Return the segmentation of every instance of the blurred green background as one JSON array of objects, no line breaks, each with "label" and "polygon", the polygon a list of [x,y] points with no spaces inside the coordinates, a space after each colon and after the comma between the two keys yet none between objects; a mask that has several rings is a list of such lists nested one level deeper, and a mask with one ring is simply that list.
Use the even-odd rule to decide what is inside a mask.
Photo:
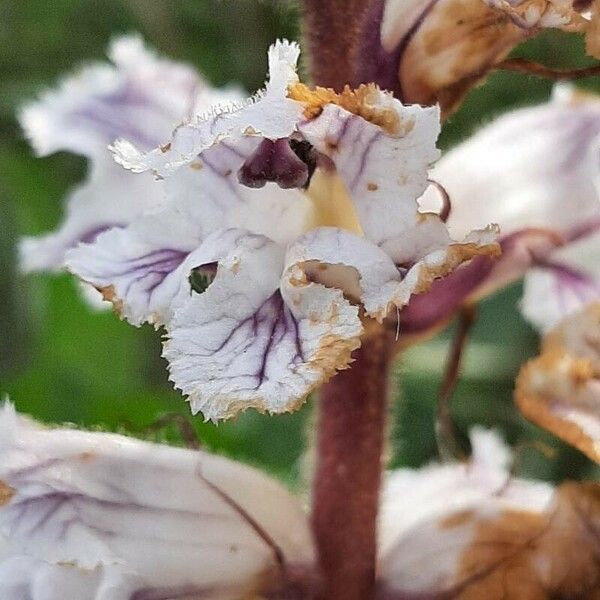
[{"label": "blurred green background", "polygon": [[[0,262],[0,393],[9,395],[19,409],[45,421],[73,423],[143,435],[142,429],[166,411],[189,415],[187,405],[168,383],[158,335],[149,327],[134,329],[108,312],[94,312],[82,301],[75,282],[69,276],[19,276],[15,263],[15,244],[20,235],[46,232],[60,220],[65,193],[85,175],[86,164],[82,158],[63,153],[39,160],[33,157],[14,118],[19,106],[82,62],[103,58],[108,41],[119,32],[141,32],[151,46],[172,57],[193,64],[218,86],[235,80],[251,91],[261,86],[265,78],[267,46],[277,37],[298,38],[297,12],[291,2],[184,0],[53,0],[4,0],[0,5]],[[520,319],[516,306],[520,292],[518,284],[484,303],[469,348],[453,408],[458,425],[464,434],[474,422],[499,427],[513,444],[539,438],[558,450],[551,460],[536,452],[524,450],[521,462],[524,473],[550,479],[598,475],[584,457],[524,422],[512,405],[512,386],[522,360],[537,353],[537,335]],[[436,395],[452,329],[408,352],[398,364],[394,385],[392,464],[418,466],[436,455],[433,425]],[[191,420],[205,446],[264,467],[292,483],[298,480],[305,448],[313,423],[311,402],[294,415],[267,417],[250,412],[233,421],[216,426],[203,423],[199,417]],[[551,83],[522,75],[494,74],[485,85],[472,93],[460,111],[446,124],[441,140],[442,148],[452,145],[497,114],[519,105],[541,102],[549,96]],[[580,38],[549,32],[515,51],[517,55],[539,59],[553,66],[578,66],[586,64]],[[176,428],[166,428],[158,436],[179,442]]]}]

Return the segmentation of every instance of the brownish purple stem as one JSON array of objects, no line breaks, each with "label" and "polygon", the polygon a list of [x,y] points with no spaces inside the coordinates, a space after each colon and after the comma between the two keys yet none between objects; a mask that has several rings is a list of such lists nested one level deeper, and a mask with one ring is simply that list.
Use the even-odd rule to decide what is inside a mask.
[{"label": "brownish purple stem", "polygon": [[436,428],[436,433],[439,453],[442,460],[454,460],[462,457],[462,451],[457,440],[456,429],[451,412],[451,401],[459,378],[462,361],[463,353],[468,341],[469,335],[472,327],[475,322],[478,308],[474,305],[464,307],[459,314],[458,324],[446,365],[442,384],[439,392]]},{"label": "brownish purple stem", "polygon": [[310,62],[309,69],[314,84],[325,87],[331,87],[339,91],[347,84],[355,85],[356,72],[361,44],[361,38],[372,0],[302,0],[303,32]]},{"label": "brownish purple stem", "polygon": [[518,72],[549,79],[556,80],[570,80],[596,76],[600,75],[600,65],[594,65],[590,67],[570,69],[554,69],[538,63],[521,58],[511,58],[503,61],[495,65],[495,70],[504,70]]},{"label": "brownish purple stem", "polygon": [[374,593],[376,549],[376,525],[383,460],[385,426],[388,407],[389,375],[394,335],[378,326],[364,336],[361,347],[352,355],[355,360],[350,369],[341,372],[321,388],[320,395],[317,436],[317,465],[313,488],[312,525],[324,582],[324,600],[371,600]]}]

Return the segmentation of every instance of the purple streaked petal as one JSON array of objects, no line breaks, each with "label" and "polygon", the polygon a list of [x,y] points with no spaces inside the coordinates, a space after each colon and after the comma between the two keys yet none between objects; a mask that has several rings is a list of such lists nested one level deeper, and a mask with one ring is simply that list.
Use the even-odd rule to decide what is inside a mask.
[{"label": "purple streaked petal", "polygon": [[[312,549],[306,516],[293,497],[274,481],[246,466],[205,453],[146,443],[111,434],[43,429],[16,415],[9,404],[0,409],[0,446],[3,458],[0,468],[0,482],[14,493],[0,509],[0,541],[3,545],[3,560],[28,562],[27,577],[21,584],[33,591],[35,578],[49,581],[48,574],[67,590],[68,578],[85,590],[112,589],[127,590],[128,594],[116,598],[160,598],[169,591],[176,595],[230,591],[235,595],[256,584],[269,585],[268,575],[278,566],[273,549],[243,515],[248,514],[273,539],[290,566],[312,567]],[[0,576],[0,591],[7,579]],[[59,595],[42,597],[59,600]],[[0,559],[0,575],[5,565]],[[67,565],[72,571],[59,571]],[[91,592],[90,600],[98,598]],[[32,600],[43,598],[34,594]]]},{"label": "purple streaked petal", "polygon": [[534,268],[525,277],[523,299],[521,303],[521,309],[525,317],[541,331],[546,331],[567,317],[576,313],[588,304],[600,299],[600,233],[592,228],[592,233],[575,237],[573,241],[556,250],[537,262]]},{"label": "purple streaked petal", "polygon": [[403,106],[396,100],[381,92],[373,91],[372,105],[397,116],[397,131],[389,132],[377,125],[334,105],[326,105],[318,117],[299,124],[299,131],[318,151],[331,159],[353,203],[361,227],[367,239],[378,245],[390,238],[401,236],[403,232],[416,226],[419,218],[416,200],[427,188],[427,168],[439,156],[435,144],[439,131],[439,115],[436,108],[425,109],[415,106]]},{"label": "purple streaked petal", "polygon": [[[578,98],[575,93],[558,87],[552,102],[507,113],[481,129],[473,136],[446,153],[432,170],[431,177],[447,189],[453,207],[447,222],[451,235],[460,237],[470,230],[491,222],[498,223],[504,236],[523,229],[536,227],[556,230],[570,240],[580,228],[594,227],[600,218],[600,204],[597,185],[600,178],[600,101],[592,97]],[[436,194],[431,189],[419,200],[424,211],[439,204]]]},{"label": "purple streaked petal", "polygon": [[199,96],[207,85],[192,68],[157,57],[144,46],[140,38],[131,36],[117,39],[112,43],[108,53],[113,64],[96,64],[82,69],[80,73],[63,81],[58,89],[46,92],[38,101],[25,107],[21,115],[21,121],[27,135],[38,152],[45,155],[60,150],[69,150],[94,158],[106,154],[106,146],[119,137],[128,137],[144,148],[150,149],[166,140],[176,125],[192,116]]},{"label": "purple streaked petal", "polygon": [[117,311],[132,324],[137,325],[148,322],[158,326],[169,320],[179,300],[190,296],[192,289],[189,277],[194,268],[216,262],[228,253],[239,237],[236,230],[220,230],[204,239],[201,232],[201,225],[194,218],[197,212],[192,201],[187,208],[192,212],[186,212],[180,203],[179,210],[167,209],[159,213],[145,216],[127,228],[112,230],[98,237],[94,244],[81,245],[68,253],[67,267],[84,281],[91,284],[102,292],[105,298],[113,303]]},{"label": "purple streaked petal", "polygon": [[246,234],[220,263],[216,277],[205,293],[183,297],[167,327],[164,355],[169,362],[171,379],[189,398],[193,412],[201,411],[208,420],[226,418],[251,407],[270,412],[286,412],[299,405],[316,385],[347,364],[351,351],[357,346],[361,328],[357,308],[350,306],[339,291],[302,280],[291,264],[283,279],[285,249],[264,237]]},{"label": "purple streaked petal", "polygon": [[69,195],[65,218],[54,232],[37,237],[27,237],[22,239],[19,247],[21,268],[26,272],[37,271],[54,271],[63,268],[66,252],[81,242],[88,243],[94,241],[101,233],[114,227],[123,227],[145,212],[156,209],[163,201],[163,185],[146,175],[140,177],[127,173],[112,162],[100,161],[94,165],[89,180]]},{"label": "purple streaked petal", "polygon": [[191,249],[160,247],[153,247],[147,242],[133,239],[128,230],[120,228],[101,234],[93,244],[81,244],[67,254],[67,267],[84,281],[91,284],[102,293],[104,299],[113,303],[117,311],[133,324],[138,325],[146,321],[160,325],[167,317],[171,301],[178,293],[182,284],[178,270],[187,257]]},{"label": "purple streaked petal", "polygon": [[235,146],[239,140],[249,136],[274,140],[288,137],[294,132],[297,122],[301,119],[303,107],[301,103],[287,98],[287,87],[297,83],[296,65],[299,55],[299,48],[297,44],[279,40],[269,49],[269,79],[266,85],[266,89],[247,102],[223,107],[216,106],[213,110],[191,122],[176,129],[169,143],[149,152],[124,139],[118,140],[113,146],[116,160],[125,167],[136,172],[151,170],[158,176],[167,177],[180,168],[193,162],[202,153],[220,142],[229,141]]}]

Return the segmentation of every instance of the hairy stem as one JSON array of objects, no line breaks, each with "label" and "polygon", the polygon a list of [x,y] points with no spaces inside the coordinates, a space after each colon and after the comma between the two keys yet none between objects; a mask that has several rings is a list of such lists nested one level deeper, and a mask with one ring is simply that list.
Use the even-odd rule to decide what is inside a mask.
[{"label": "hairy stem", "polygon": [[355,84],[355,74],[360,48],[360,40],[365,20],[372,0],[303,0],[302,7],[304,36],[309,55],[311,76],[314,84],[341,90],[347,84]]},{"label": "hairy stem", "polygon": [[355,361],[350,369],[340,372],[328,383],[321,388],[317,437],[317,467],[313,489],[312,525],[325,587],[323,598],[330,600],[368,600],[373,598],[374,588],[376,549],[376,525],[383,460],[383,452],[393,334],[378,326],[364,336],[362,347],[353,354]]}]

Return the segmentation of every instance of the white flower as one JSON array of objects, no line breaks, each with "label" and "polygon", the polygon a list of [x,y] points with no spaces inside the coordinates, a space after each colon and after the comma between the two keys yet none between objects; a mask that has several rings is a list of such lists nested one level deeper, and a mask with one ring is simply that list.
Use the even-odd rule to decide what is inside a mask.
[{"label": "white flower", "polygon": [[[318,598],[320,581],[307,516],[299,502],[273,480],[246,466],[202,451],[190,451],[133,440],[120,435],[43,428],[16,414],[9,404],[0,411],[0,596],[5,600],[164,600],[181,599],[238,600],[245,598]],[[472,435],[473,456],[468,463],[391,472],[382,493],[377,566],[377,598],[403,598],[463,590],[465,598],[501,598],[504,586],[520,585],[554,592],[567,591],[574,597],[597,579],[599,566],[594,561],[598,541],[589,533],[597,529],[600,512],[597,484],[566,484],[557,489],[546,483],[516,479],[509,475],[510,453],[494,433],[476,429]]]},{"label": "white flower", "polygon": [[56,270],[63,266],[65,251],[81,242],[91,242],[101,232],[117,226],[125,226],[145,211],[159,207],[165,195],[161,184],[148,176],[135,177],[115,165],[107,146],[119,137],[126,136],[145,148],[151,149],[169,135],[176,126],[200,110],[204,110],[219,99],[230,99],[230,93],[213,91],[190,67],[159,58],[146,48],[139,37],[129,36],[113,40],[107,53],[113,65],[100,63],[88,66],[62,82],[58,89],[46,91],[40,98],[23,109],[19,117],[24,131],[38,155],[44,156],[64,149],[85,156],[90,162],[89,179],[72,192],[67,201],[65,220],[55,232],[36,238],[26,237],[20,244],[22,268],[27,271]]},{"label": "white flower", "polygon": [[381,18],[380,29],[381,50],[386,58],[380,61],[380,69],[391,69],[397,82],[396,92],[403,99],[424,104],[439,102],[444,113],[452,112],[460,103],[465,94],[483,78],[487,72],[504,59],[515,46],[527,39],[536,35],[544,28],[558,28],[568,31],[587,32],[589,54],[599,55],[596,28],[600,19],[594,14],[585,19],[573,0],[386,0]]},{"label": "white flower", "polygon": [[0,409],[0,595],[3,600],[157,600],[208,598],[212,600],[246,598],[286,583],[283,572],[313,568],[313,554],[307,520],[299,503],[275,481],[244,465],[203,452],[191,451],[137,441],[118,435],[62,429],[45,429],[18,415],[9,404]]},{"label": "white flower", "polygon": [[420,214],[416,200],[427,186],[427,167],[437,156],[438,110],[404,105],[373,85],[338,94],[326,89],[311,90],[298,82],[295,70],[299,52],[297,44],[277,42],[269,51],[270,78],[264,91],[240,106],[222,107],[178,128],[169,143],[147,153],[128,141],[115,142],[117,161],[137,172],[151,171],[165,179],[166,206],[133,222],[129,227],[104,233],[92,244],[82,245],[69,253],[68,266],[74,273],[104,292],[125,318],[136,325],[146,321],[167,327],[165,350],[174,383],[189,397],[193,409],[212,419],[228,417],[249,406],[276,413],[291,410],[315,387],[348,364],[362,332],[358,303],[368,316],[382,321],[393,307],[403,307],[413,293],[420,292],[473,255],[495,253],[494,228],[467,235],[461,243],[453,242],[438,214]]},{"label": "white flower", "polygon": [[515,399],[520,409],[526,417],[579,449],[600,464],[600,302],[593,302],[580,312],[565,319],[544,337],[541,355],[527,363],[522,369],[516,384]]},{"label": "white flower", "polygon": [[600,547],[597,534],[600,523],[600,485],[596,483],[564,483],[556,488],[547,483],[514,478],[509,473],[510,454],[494,433],[475,429],[471,436],[473,455],[468,464],[434,465],[417,471],[405,470],[391,474],[384,492],[380,525],[382,549],[379,572],[382,598],[443,598],[499,600],[503,598],[593,598],[600,573],[597,558]]},{"label": "white flower", "polygon": [[[437,285],[430,298],[418,298],[405,316],[417,322],[420,316],[417,304],[427,302],[438,310],[430,312],[428,324],[451,313],[454,308],[448,298],[454,293],[458,301],[479,298],[525,275],[525,292],[521,307],[525,317],[541,330],[546,330],[600,295],[600,99],[560,87],[553,102],[506,114],[481,130],[473,137],[448,152],[432,170],[431,177],[442,185],[449,194],[452,206],[447,224],[451,234],[456,236],[490,220],[499,224],[501,233],[502,258],[494,264],[488,261],[475,262]],[[440,200],[429,191],[421,200],[422,208],[433,209]]]}]

